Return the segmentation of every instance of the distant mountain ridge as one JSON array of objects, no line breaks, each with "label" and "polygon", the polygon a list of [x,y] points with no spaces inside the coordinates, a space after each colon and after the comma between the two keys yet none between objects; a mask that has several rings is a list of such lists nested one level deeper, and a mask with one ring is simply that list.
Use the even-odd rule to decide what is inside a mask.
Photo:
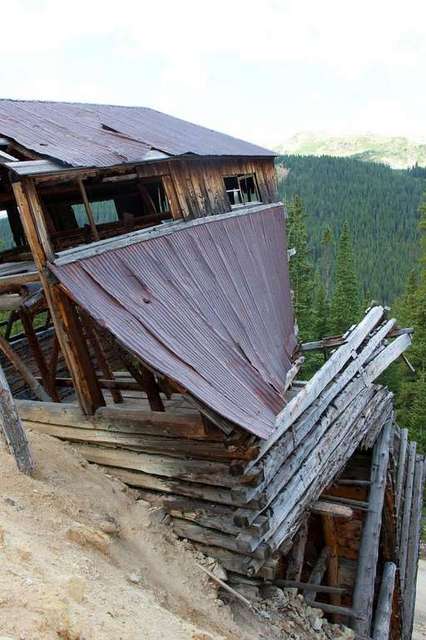
[{"label": "distant mountain ridge", "polygon": [[371,134],[335,136],[322,133],[302,132],[295,135],[283,144],[276,147],[280,154],[303,155],[345,157],[352,157],[363,161],[378,162],[399,169],[411,167],[417,164],[426,168],[426,143],[415,142],[405,137],[390,137]]}]

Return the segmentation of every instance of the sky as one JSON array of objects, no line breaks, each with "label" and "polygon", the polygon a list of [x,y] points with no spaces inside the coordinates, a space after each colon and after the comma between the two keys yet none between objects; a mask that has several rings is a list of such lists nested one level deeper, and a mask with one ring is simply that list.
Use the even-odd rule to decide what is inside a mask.
[{"label": "sky", "polygon": [[294,0],[203,0],[113,0],[16,0],[7,3],[3,0],[1,7],[0,70],[0,96],[6,98],[75,101],[148,106],[266,146],[276,146],[300,131],[326,132],[334,135],[369,133],[406,136],[426,142],[426,2],[422,0]]}]

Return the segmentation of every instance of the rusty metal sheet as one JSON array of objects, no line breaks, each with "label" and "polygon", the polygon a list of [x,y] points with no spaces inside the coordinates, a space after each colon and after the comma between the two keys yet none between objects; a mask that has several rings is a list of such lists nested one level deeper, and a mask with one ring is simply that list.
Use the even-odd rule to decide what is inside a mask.
[{"label": "rusty metal sheet", "polygon": [[161,152],[170,156],[193,154],[204,156],[275,156],[274,152],[218,132],[185,121],[148,108],[74,103],[0,100],[0,135],[5,136],[44,157],[57,160],[67,166],[80,167],[103,167],[126,163],[136,163],[152,159],[153,152]]},{"label": "rusty metal sheet", "polygon": [[110,330],[121,343],[155,369],[175,380],[216,412],[262,438],[267,438],[274,429],[276,415],[283,407],[284,384],[296,343],[290,294],[283,207],[279,205],[241,216],[217,219],[213,215],[197,226],[180,227],[173,233],[115,249],[62,266],[51,266],[54,272],[76,301],[90,313],[96,321]]}]

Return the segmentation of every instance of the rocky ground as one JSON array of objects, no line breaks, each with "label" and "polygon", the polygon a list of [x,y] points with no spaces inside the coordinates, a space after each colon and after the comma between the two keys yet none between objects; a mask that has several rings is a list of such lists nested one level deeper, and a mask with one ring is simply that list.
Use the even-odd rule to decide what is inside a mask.
[{"label": "rocky ground", "polygon": [[137,494],[93,465],[88,465],[72,447],[47,436],[29,433],[31,446],[37,469],[32,479],[18,473],[13,460],[5,450],[0,450],[0,555],[2,569],[0,573],[0,636],[16,640],[259,640],[304,639],[333,640],[353,637],[349,630],[327,623],[318,610],[307,607],[302,598],[290,590],[259,593],[252,609],[227,599],[218,590],[218,586],[199,568],[200,557],[195,555],[189,543],[177,540],[168,526],[160,522],[150,506],[137,499]]}]

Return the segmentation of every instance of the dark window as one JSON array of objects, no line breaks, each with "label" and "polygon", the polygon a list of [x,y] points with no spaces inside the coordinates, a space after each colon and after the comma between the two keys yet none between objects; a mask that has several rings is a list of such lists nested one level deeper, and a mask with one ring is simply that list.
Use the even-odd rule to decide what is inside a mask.
[{"label": "dark window", "polygon": [[255,174],[242,174],[240,175],[224,177],[225,188],[230,202],[231,208],[238,207],[261,202],[257,186]]}]

